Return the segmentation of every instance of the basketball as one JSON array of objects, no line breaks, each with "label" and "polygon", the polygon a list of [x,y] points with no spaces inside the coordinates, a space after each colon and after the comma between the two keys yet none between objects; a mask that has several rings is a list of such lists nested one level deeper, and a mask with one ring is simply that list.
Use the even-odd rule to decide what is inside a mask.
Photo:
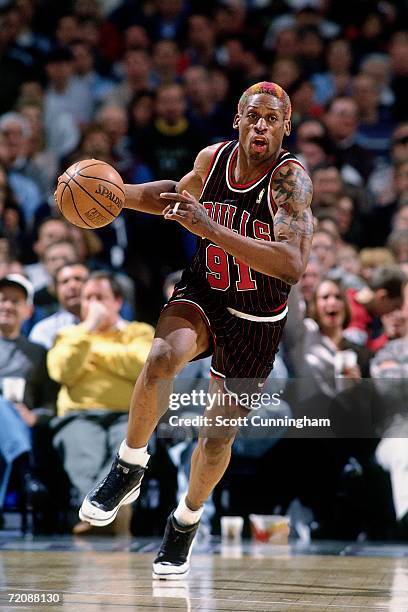
[{"label": "basketball", "polygon": [[62,215],[71,223],[81,228],[92,229],[104,227],[113,221],[119,214],[123,208],[125,196],[123,180],[117,171],[108,163],[94,159],[88,159],[73,163],[59,178],[55,195],[56,202]]}]

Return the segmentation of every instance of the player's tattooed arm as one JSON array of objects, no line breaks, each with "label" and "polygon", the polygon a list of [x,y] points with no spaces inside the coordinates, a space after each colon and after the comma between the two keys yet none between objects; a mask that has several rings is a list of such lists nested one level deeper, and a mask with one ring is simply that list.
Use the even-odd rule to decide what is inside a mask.
[{"label": "player's tattooed arm", "polygon": [[[292,255],[289,259],[291,264],[288,269],[287,282],[293,284],[305,268],[309,256],[312,240],[314,227],[311,206],[313,189],[311,180],[303,168],[294,163],[289,163],[278,170],[272,181],[272,196],[278,208],[273,221],[275,240],[280,243],[285,243],[292,249]],[[294,270],[296,278],[290,273]]]}]

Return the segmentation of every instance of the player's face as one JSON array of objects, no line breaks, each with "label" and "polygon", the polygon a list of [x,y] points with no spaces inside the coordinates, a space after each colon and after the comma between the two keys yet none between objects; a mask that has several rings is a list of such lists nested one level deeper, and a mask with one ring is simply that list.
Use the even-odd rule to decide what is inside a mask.
[{"label": "player's face", "polygon": [[237,114],[234,120],[234,127],[239,129],[239,140],[249,160],[256,161],[262,161],[267,160],[278,152],[282,144],[283,137],[290,134],[290,120],[285,120],[282,103],[276,98],[268,94],[257,94],[249,97],[247,104],[242,110],[241,114]]}]

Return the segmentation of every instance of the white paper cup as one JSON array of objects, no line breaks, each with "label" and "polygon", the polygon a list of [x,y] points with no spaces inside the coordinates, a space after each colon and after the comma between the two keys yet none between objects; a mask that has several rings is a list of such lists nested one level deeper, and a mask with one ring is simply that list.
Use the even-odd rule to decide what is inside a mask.
[{"label": "white paper cup", "polygon": [[352,350],[346,350],[342,351],[338,351],[335,356],[335,377],[343,377],[347,374],[347,370],[351,369],[357,365],[357,353]]},{"label": "white paper cup", "polygon": [[287,544],[290,530],[289,517],[280,515],[264,515],[250,514],[249,517],[252,536],[256,542],[267,542],[277,544]]},{"label": "white paper cup", "polygon": [[233,541],[237,541],[241,540],[244,521],[243,517],[239,516],[222,516],[221,519],[221,535],[223,540]]},{"label": "white paper cup", "polygon": [[23,402],[26,382],[24,378],[20,377],[4,377],[2,380],[2,385],[3,397],[8,400],[14,402]]},{"label": "white paper cup", "polygon": [[349,370],[357,365],[357,353],[350,349],[342,351],[338,351],[335,356],[335,383],[336,391],[339,392],[345,391],[353,387],[355,383],[355,381],[347,376]]}]

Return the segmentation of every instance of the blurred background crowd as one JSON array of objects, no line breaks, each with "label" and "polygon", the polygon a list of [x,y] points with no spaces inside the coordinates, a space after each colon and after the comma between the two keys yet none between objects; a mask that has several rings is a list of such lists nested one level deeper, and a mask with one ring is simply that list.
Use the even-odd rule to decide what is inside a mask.
[{"label": "blurred background crowd", "polygon": [[[161,218],[125,211],[108,227],[93,232],[68,225],[59,214],[53,197],[57,176],[72,162],[93,157],[111,163],[127,182],[136,183],[165,178],[179,179],[191,168],[196,153],[206,145],[236,138],[231,125],[240,93],[255,81],[270,80],[284,87],[293,102],[292,132],[283,145],[298,156],[311,175],[314,189],[312,208],[317,222],[311,258],[303,278],[292,292],[292,306],[276,369],[280,380],[307,379],[307,387],[289,392],[288,410],[298,403],[312,415],[322,403],[354,423],[346,397],[351,387],[339,389],[334,376],[340,374],[361,389],[368,378],[395,382],[371,387],[386,406],[379,430],[371,422],[333,440],[271,440],[261,455],[248,443],[239,444],[230,470],[214,497],[215,514],[291,508],[297,521],[323,537],[408,537],[408,444],[406,380],[408,369],[408,109],[407,103],[408,55],[407,7],[404,0],[206,0],[66,0],[0,0],[0,347],[0,378],[25,377],[27,394],[9,403],[8,428],[17,433],[15,448],[0,436],[3,465],[0,508],[6,503],[16,459],[31,494],[49,496],[57,480],[45,484],[51,451],[63,457],[66,481],[78,491],[65,502],[73,508],[90,483],[74,481],[87,459],[73,447],[75,470],[69,461],[69,427],[82,409],[102,411],[103,419],[87,419],[104,431],[105,454],[98,468],[90,468],[90,481],[95,480],[123,434],[126,419],[104,418],[115,412],[125,415],[133,381],[143,362],[160,309],[176,279],[195,251],[195,237],[176,224],[166,224]],[[183,441],[176,452],[158,440],[146,495],[138,510],[147,531],[161,528],[191,448]],[[97,387],[107,372],[111,388],[121,389],[114,398],[98,387],[98,394],[76,378],[80,367]],[[252,509],[238,483],[246,475],[253,485]],[[132,362],[118,346],[136,346]],[[39,528],[59,528],[48,516]],[[94,300],[106,305],[104,312],[88,305]]]}]

